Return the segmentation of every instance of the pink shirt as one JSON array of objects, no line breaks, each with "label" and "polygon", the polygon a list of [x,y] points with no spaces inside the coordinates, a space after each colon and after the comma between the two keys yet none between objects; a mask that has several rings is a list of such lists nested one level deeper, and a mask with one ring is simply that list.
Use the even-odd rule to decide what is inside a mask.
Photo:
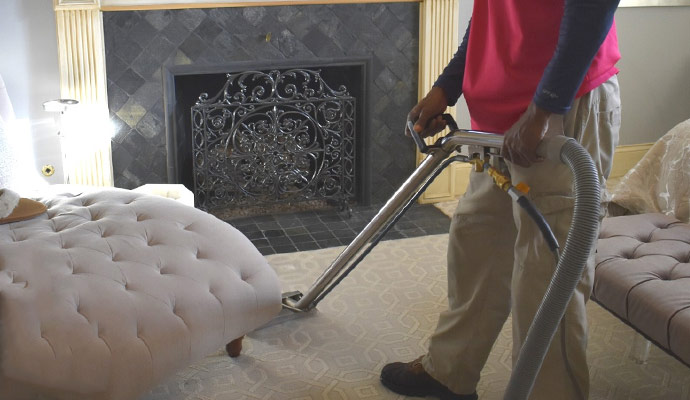
[{"label": "pink shirt", "polygon": [[[546,1],[512,0],[498,2],[487,0],[476,0],[470,28],[463,84],[463,92],[470,111],[473,129],[503,133],[513,125],[531,102],[546,66],[552,58],[557,44],[561,19],[563,15],[563,1]],[[581,97],[619,72],[615,65],[620,58],[615,27],[614,23],[594,58],[575,97]],[[532,2],[533,6],[525,7],[523,2]]]}]

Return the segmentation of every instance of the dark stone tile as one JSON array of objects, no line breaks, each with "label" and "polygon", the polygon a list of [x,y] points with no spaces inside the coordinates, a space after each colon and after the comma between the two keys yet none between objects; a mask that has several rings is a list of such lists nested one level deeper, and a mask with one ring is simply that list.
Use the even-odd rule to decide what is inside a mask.
[{"label": "dark stone tile", "polygon": [[[285,236],[285,232],[283,230],[277,229],[270,229],[268,230],[263,230],[263,232],[264,236],[270,240],[274,238],[283,237]],[[261,229],[261,223],[257,224]]]},{"label": "dark stone tile", "polygon": [[319,216],[319,218],[322,222],[326,223],[335,222],[342,222],[343,220],[342,216],[336,215],[331,214],[333,213],[329,213],[324,215]]},{"label": "dark stone tile", "polygon": [[327,222],[326,225],[327,225],[329,229],[334,230],[343,229],[347,229],[349,228],[348,223],[342,220],[334,222]]},{"label": "dark stone tile", "polygon": [[296,252],[297,248],[293,245],[291,244],[287,244],[289,245],[277,245],[272,247],[276,250],[274,251],[279,254],[283,253],[287,253]]},{"label": "dark stone tile", "polygon": [[299,218],[302,223],[304,226],[322,224],[320,218],[313,213],[311,213],[310,216],[302,217]]},{"label": "dark stone tile", "polygon": [[383,238],[383,240],[387,240],[400,239],[407,237],[405,236],[399,232],[395,231],[388,231]]},{"label": "dark stone tile", "polygon": [[281,237],[276,237],[268,238],[270,244],[275,248],[279,246],[288,245],[292,245],[292,241],[288,237],[284,236],[279,236]]},{"label": "dark stone tile", "polygon": [[243,46],[247,53],[253,55],[256,60],[279,60],[284,59],[283,54],[274,46],[272,42],[266,42],[264,35],[240,35]]},{"label": "dark stone tile", "polygon": [[260,231],[260,230],[255,221],[251,218],[243,218],[241,219],[234,219],[226,221],[228,223],[239,230],[244,232],[247,231]]},{"label": "dark stone tile", "polygon": [[195,30],[204,20],[207,16],[205,9],[193,9],[188,9],[179,10],[175,11],[175,19],[185,26],[185,27],[191,31]]},{"label": "dark stone tile", "polygon": [[245,20],[254,26],[259,26],[262,22],[266,15],[266,7],[247,7],[242,9],[242,15]]},{"label": "dark stone tile", "polygon": [[128,31],[140,21],[141,17],[138,13],[133,11],[128,12],[106,13],[104,14],[108,16],[108,22],[119,28],[124,31]]},{"label": "dark stone tile", "polygon": [[129,29],[127,30],[127,34],[139,43],[140,46],[144,47],[158,34],[158,30],[151,25],[145,18],[141,18]]},{"label": "dark stone tile", "polygon": [[293,58],[297,57],[302,58],[313,58],[314,55],[311,50],[306,47],[292,32],[285,28],[283,31],[279,32],[273,40],[275,41],[278,49],[286,58]]},{"label": "dark stone tile", "polygon": [[305,46],[314,53],[318,54],[322,51],[324,47],[328,46],[329,43],[332,43],[330,39],[320,30],[316,27],[312,27],[302,40]]},{"label": "dark stone tile", "polygon": [[171,25],[171,23],[173,20],[173,10],[153,10],[143,13],[145,18],[157,31],[162,31]]},{"label": "dark stone tile", "polygon": [[218,14],[224,14],[214,18],[216,22],[223,26],[226,31],[235,34],[244,34],[256,31],[256,27],[250,24],[244,17],[241,12],[237,10],[232,10],[235,12],[227,12],[226,8],[226,12]]},{"label": "dark stone tile", "polygon": [[268,239],[263,238],[261,239],[255,239],[251,240],[252,244],[257,247],[261,247],[270,246],[269,241]]},{"label": "dark stone tile", "polygon": [[[114,133],[112,139],[113,142],[117,144],[122,144],[124,140],[125,140],[132,130],[129,126],[116,115],[111,115],[110,122],[114,129]],[[115,150],[113,150],[113,155],[115,155]]]},{"label": "dark stone tile", "polygon": [[281,227],[277,222],[273,221],[269,221],[265,222],[257,222],[257,226],[262,230],[280,230],[282,233],[282,229]]},{"label": "dark stone tile", "polygon": [[384,34],[391,39],[395,40],[396,36],[394,32],[398,31],[398,29],[402,27],[400,21],[394,13],[387,7],[384,7],[378,15],[374,16],[373,21]]},{"label": "dark stone tile", "polygon": [[186,56],[193,61],[198,59],[204,50],[206,46],[203,41],[195,34],[191,34],[179,47],[180,50],[183,51]]},{"label": "dark stone tile", "polygon": [[163,149],[159,149],[153,159],[153,163],[151,166],[151,170],[160,178],[154,183],[169,183],[168,176],[166,153],[166,148],[161,148]]},{"label": "dark stone tile", "polygon": [[146,76],[152,76],[155,71],[160,67],[162,63],[170,57],[176,50],[177,46],[174,44],[163,35],[158,35],[150,41],[148,45],[144,49],[144,51],[140,57],[137,64],[143,69],[146,64],[145,59],[151,60],[147,63],[151,64],[146,70],[150,74]]},{"label": "dark stone tile", "polygon": [[137,125],[137,130],[146,138],[151,139],[165,134],[165,128],[164,123],[151,113],[147,113],[141,120]]},{"label": "dark stone tile", "polygon": [[[108,85],[108,103],[109,109],[113,117],[120,119],[114,114],[120,110],[129,99],[129,95],[121,88],[117,84],[113,83]],[[118,124],[115,121],[114,124]]]},{"label": "dark stone tile", "polygon": [[416,24],[419,19],[419,7],[410,7],[403,3],[390,3],[388,7],[391,11],[399,19],[401,24],[407,26],[412,26]]},{"label": "dark stone tile", "polygon": [[119,57],[127,64],[132,63],[141,53],[143,49],[137,42],[128,37],[123,36],[113,42],[113,44],[110,49],[113,53]]},{"label": "dark stone tile", "polygon": [[174,44],[178,46],[190,35],[191,31],[181,23],[174,22],[169,24],[161,31],[161,35]]},{"label": "dark stone tile", "polygon": [[339,239],[335,238],[332,239],[320,240],[316,243],[322,248],[324,248],[337,247],[342,245]]},{"label": "dark stone tile", "polygon": [[384,32],[389,32],[389,37],[395,45],[397,49],[402,50],[406,48],[413,40],[414,36],[407,28],[401,25],[397,25],[391,31],[384,30]]},{"label": "dark stone tile", "polygon": [[305,225],[305,227],[309,232],[313,234],[313,233],[320,232],[329,231],[328,227],[324,224],[318,223],[320,224],[315,224]]},{"label": "dark stone tile", "polygon": [[[374,84],[376,84],[383,92],[387,93],[391,91],[395,86],[397,82],[398,78],[392,72],[388,67],[385,67],[379,75],[375,77]],[[400,123],[404,125],[404,121]]]},{"label": "dark stone tile", "polygon": [[265,256],[268,255],[276,254],[276,250],[269,246],[265,247],[257,247],[257,248],[261,254]]},{"label": "dark stone tile", "polygon": [[134,159],[131,154],[125,151],[116,151],[118,147],[117,143],[113,143],[113,153],[112,157],[113,169],[114,175],[120,175],[124,171],[128,169],[131,163]]},{"label": "dark stone tile", "polygon": [[299,227],[285,228],[284,230],[286,235],[292,237],[298,235],[308,234],[309,231],[303,226],[297,226]]},{"label": "dark stone tile", "polygon": [[331,239],[335,237],[330,231],[321,231],[319,232],[311,232],[311,236],[316,240],[318,241],[322,240]]},{"label": "dark stone tile", "polygon": [[223,54],[227,57],[232,57],[233,60],[248,60],[252,57],[247,53],[242,46],[241,42],[237,40],[235,36],[225,31],[218,35],[213,43],[213,45],[219,53]]},{"label": "dark stone tile", "polygon": [[126,93],[130,95],[134,94],[138,89],[144,85],[145,81],[141,76],[131,69],[127,69],[115,83],[120,88]]},{"label": "dark stone tile", "polygon": [[135,93],[131,96],[134,101],[140,106],[147,110],[151,110],[154,104],[162,100],[163,94],[161,86],[151,82],[146,82],[137,89]]},{"label": "dark stone tile", "polygon": [[297,227],[302,227],[303,225],[301,221],[297,219],[282,219],[284,220],[278,219],[278,223],[283,229]]},{"label": "dark stone tile", "polygon": [[107,79],[109,83],[114,82],[127,70],[128,64],[121,59],[115,52],[110,52],[106,54],[106,69]]},{"label": "dark stone tile", "polygon": [[148,146],[146,140],[134,129],[126,138],[121,144],[121,148],[125,150],[131,154],[134,158],[140,161],[144,158],[141,154],[146,152]]},{"label": "dark stone tile", "polygon": [[251,240],[256,239],[263,239],[265,238],[262,232],[260,231],[246,231],[248,232],[243,231],[242,232],[247,238]]},{"label": "dark stone tile", "polygon": [[354,240],[354,237],[340,237],[336,238],[339,240],[340,245],[347,246]]},{"label": "dark stone tile", "polygon": [[311,241],[309,242],[305,242],[295,243],[295,247],[296,247],[298,251],[307,251],[316,250],[322,248],[315,242]]},{"label": "dark stone tile", "polygon": [[311,235],[307,234],[298,234],[294,235],[289,235],[289,237],[292,241],[294,244],[309,242],[314,242],[314,238]]},{"label": "dark stone tile", "polygon": [[194,31],[200,39],[209,45],[213,43],[217,36],[223,32],[223,30],[220,25],[219,25],[210,18],[206,18]]},{"label": "dark stone tile", "polygon": [[[132,161],[127,169],[134,177],[142,177],[147,176],[150,170],[147,165],[141,162],[141,158],[137,158]],[[146,182],[139,179],[135,179],[138,187]]]},{"label": "dark stone tile", "polygon": [[313,29],[313,24],[308,15],[304,12],[300,12],[290,17],[289,21],[285,21],[284,23],[288,28],[295,36],[301,40]]}]

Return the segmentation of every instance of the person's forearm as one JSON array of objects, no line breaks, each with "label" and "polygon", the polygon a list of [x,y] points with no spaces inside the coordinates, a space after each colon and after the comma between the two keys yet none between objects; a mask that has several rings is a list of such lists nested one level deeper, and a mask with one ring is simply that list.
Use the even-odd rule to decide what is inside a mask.
[{"label": "person's forearm", "polygon": [[534,101],[536,105],[550,112],[562,114],[568,111],[593,59],[612,26],[614,14],[620,0],[566,0],[559,35],[559,39],[554,55],[547,66],[534,96]]},{"label": "person's forearm", "polygon": [[464,74],[468,39],[470,27],[469,22],[465,35],[454,56],[445,68],[434,84],[433,86],[439,87],[444,90],[449,106],[454,106],[462,93],[462,89]]}]

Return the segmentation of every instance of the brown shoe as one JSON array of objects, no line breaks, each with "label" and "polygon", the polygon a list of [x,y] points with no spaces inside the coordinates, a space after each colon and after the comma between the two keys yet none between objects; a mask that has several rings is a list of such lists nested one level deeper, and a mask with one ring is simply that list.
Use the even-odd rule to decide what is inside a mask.
[{"label": "brown shoe", "polygon": [[385,365],[381,371],[380,380],[384,386],[396,393],[408,396],[418,397],[433,396],[443,400],[476,400],[478,397],[476,393],[464,395],[454,393],[442,384],[430,376],[424,369],[421,362],[422,358],[421,356],[417,359],[408,363],[397,362]]}]

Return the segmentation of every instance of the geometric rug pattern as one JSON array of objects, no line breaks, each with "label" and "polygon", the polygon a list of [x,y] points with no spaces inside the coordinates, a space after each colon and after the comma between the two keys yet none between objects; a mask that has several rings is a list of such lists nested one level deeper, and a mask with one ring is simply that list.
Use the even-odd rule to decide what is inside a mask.
[{"label": "geometric rug pattern", "polygon": [[[446,308],[446,278],[445,257],[448,234],[442,234],[381,242],[311,313],[279,318],[245,337],[241,357],[230,359],[222,349],[176,374],[142,398],[148,400],[327,399],[405,399],[384,388],[379,381],[379,372],[387,362],[412,360],[424,352],[439,313]],[[633,399],[690,400],[690,369],[653,346],[647,364],[639,365],[629,358],[635,332],[593,302],[589,302],[590,342],[588,347],[591,381],[590,399],[614,400]],[[280,277],[284,291],[299,290],[304,292],[344,247],[319,250],[271,255],[267,258]],[[511,333],[509,320],[498,339],[483,371],[477,390],[482,400],[502,399],[511,369]]]}]

